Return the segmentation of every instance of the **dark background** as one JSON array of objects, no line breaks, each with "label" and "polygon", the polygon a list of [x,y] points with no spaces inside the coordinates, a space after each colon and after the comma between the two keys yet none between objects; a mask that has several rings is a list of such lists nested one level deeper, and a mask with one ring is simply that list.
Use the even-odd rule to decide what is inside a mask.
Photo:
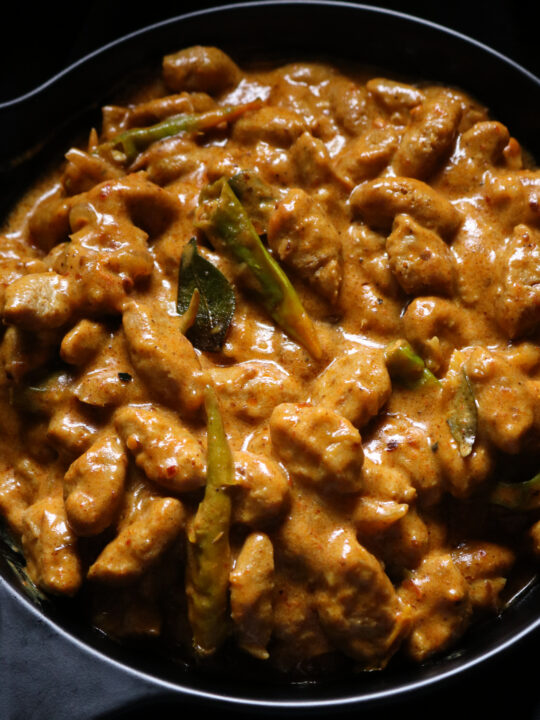
[{"label": "dark background", "polygon": [[[138,3],[132,0],[90,0],[68,4],[53,2],[23,2],[15,0],[5,0],[0,15],[2,31],[0,46],[0,102],[11,99],[35,87],[66,65],[90,52],[103,44],[150,24],[191,11],[221,4],[219,0],[201,1],[142,0]],[[420,17],[451,28],[490,46],[524,66],[536,75],[540,75],[539,31],[533,10],[535,2],[512,0],[388,0],[380,2],[364,2],[365,5],[377,5]]]},{"label": "dark background", "polygon": [[[166,0],[147,0],[138,4],[126,1],[100,0],[72,3],[68,6],[53,2],[17,2],[4,2],[1,14],[2,38],[0,44],[0,103],[23,94],[37,86],[68,64],[106,43],[140,28],[183,13],[221,4],[217,2],[173,2]],[[409,717],[460,718],[540,718],[540,682],[538,678],[538,656],[540,652],[540,637],[537,633],[500,659],[492,660],[483,668],[471,671],[457,683],[452,682],[433,692],[378,709],[360,709],[346,717],[393,718],[402,713]],[[534,3],[505,0],[407,1],[388,1],[379,3],[365,2],[424,18],[466,34],[508,56],[535,74],[540,76],[540,49],[537,24],[531,14]],[[23,720],[22,707],[34,709],[24,711],[24,720],[57,720],[40,706],[40,698],[44,687],[56,686],[59,699],[65,693],[65,702],[94,705],[88,699],[89,677],[79,677],[79,694],[73,692],[72,684],[77,676],[77,657],[35,658],[22,641],[11,648],[12,658],[0,657],[0,720]],[[154,702],[137,710],[132,709],[113,716],[133,720],[140,718],[191,718],[200,713],[188,702],[173,705]],[[263,717],[262,713],[228,712],[212,709],[209,717]],[[0,633],[12,620],[0,594]],[[68,663],[66,680],[64,685],[62,673],[63,662]],[[11,699],[9,708],[1,704],[3,696]],[[23,690],[25,698],[17,701],[17,692]],[[335,711],[323,717],[343,717]],[[100,715],[100,720],[109,720],[113,715]],[[540,108],[530,108],[538,114],[540,127]]]}]

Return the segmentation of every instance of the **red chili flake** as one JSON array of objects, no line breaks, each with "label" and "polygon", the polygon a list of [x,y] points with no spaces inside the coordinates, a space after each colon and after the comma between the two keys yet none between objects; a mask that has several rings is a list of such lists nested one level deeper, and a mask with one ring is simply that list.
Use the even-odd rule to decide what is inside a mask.
[{"label": "red chili flake", "polygon": [[422,599],[422,598],[424,594],[422,591],[415,582],[411,579],[406,579],[403,583],[403,587],[407,587],[405,588],[412,590],[416,595],[418,599]]}]

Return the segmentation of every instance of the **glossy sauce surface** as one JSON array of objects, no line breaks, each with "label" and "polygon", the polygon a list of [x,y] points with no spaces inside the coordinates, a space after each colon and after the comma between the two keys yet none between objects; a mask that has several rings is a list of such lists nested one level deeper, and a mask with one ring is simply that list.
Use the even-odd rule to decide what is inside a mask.
[{"label": "glossy sauce surface", "polygon": [[[125,105],[105,107],[99,136],[92,130],[87,146],[69,149],[63,167],[37,185],[13,212],[0,239],[0,307],[5,328],[1,345],[0,510],[24,549],[29,577],[46,593],[89,598],[94,623],[116,638],[159,638],[188,655],[217,656],[225,642],[289,674],[317,672],[344,657],[362,669],[383,668],[397,651],[419,662],[452,647],[475,619],[502,611],[511,570],[524,559],[533,563],[540,547],[537,506],[503,507],[492,499],[501,480],[526,481],[536,474],[540,425],[540,350],[536,341],[540,316],[540,174],[509,131],[462,91],[438,86],[414,86],[323,64],[300,62],[273,69],[245,71],[215,48],[191,48],[164,59],[163,76]],[[310,352],[270,316],[248,272],[200,226],[207,186],[245,171],[262,183],[266,198],[249,208],[252,225],[290,280],[314,328],[321,353]],[[190,575],[188,559],[207,482],[208,435],[203,395],[208,384],[215,389],[234,464],[234,483],[222,490],[231,501],[218,519],[228,538],[223,627],[204,649],[194,644],[192,597],[201,591]],[[201,351],[183,334],[177,299],[180,257],[193,236],[203,257],[219,268],[234,289],[236,307],[225,341],[218,352]],[[228,122],[155,140],[127,160],[115,142],[126,130],[151,126],[183,113],[199,115],[256,101]],[[397,374],[388,349],[406,341],[424,366],[423,381]]]}]

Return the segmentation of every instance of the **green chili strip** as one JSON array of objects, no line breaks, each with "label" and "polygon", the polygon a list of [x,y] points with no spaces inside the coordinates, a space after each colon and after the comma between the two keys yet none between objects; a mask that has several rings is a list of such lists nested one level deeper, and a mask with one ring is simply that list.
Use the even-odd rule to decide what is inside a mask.
[{"label": "green chili strip", "polygon": [[512,510],[523,511],[533,510],[540,507],[540,473],[527,481],[515,483],[507,483],[499,482],[495,487],[490,497],[490,502],[507,508]]},{"label": "green chili strip", "polygon": [[228,632],[228,590],[231,556],[229,541],[229,531],[231,515],[231,501],[227,489],[234,484],[234,468],[232,456],[224,429],[217,398],[214,389],[209,386],[205,389],[205,407],[207,418],[207,479],[204,497],[188,530],[188,550],[186,576],[186,588],[188,603],[188,614],[192,632],[195,652],[202,657],[214,653],[224,640]]},{"label": "green chili strip", "polygon": [[205,232],[214,246],[224,251],[241,266],[247,269],[256,282],[260,301],[277,324],[296,341],[303,345],[315,359],[320,359],[322,353],[314,325],[302,305],[297,293],[282,269],[266,249],[242,205],[236,196],[226,178],[222,178],[202,192],[197,226]]},{"label": "green chili strip", "polygon": [[262,101],[256,100],[251,102],[235,106],[224,106],[199,114],[180,114],[169,117],[158,123],[147,127],[130,129],[121,133],[110,141],[98,147],[98,152],[104,148],[109,148],[122,152],[125,157],[127,163],[131,163],[137,156],[141,152],[154,142],[182,133],[197,132],[213,128],[224,122],[231,122],[246,112],[261,107]]},{"label": "green chili strip", "polygon": [[426,366],[423,359],[417,354],[414,351],[410,344],[405,339],[399,339],[390,344],[386,347],[384,355],[388,371],[393,381],[396,381],[412,389],[418,388],[424,385],[432,384],[437,385],[441,383],[438,379]]}]

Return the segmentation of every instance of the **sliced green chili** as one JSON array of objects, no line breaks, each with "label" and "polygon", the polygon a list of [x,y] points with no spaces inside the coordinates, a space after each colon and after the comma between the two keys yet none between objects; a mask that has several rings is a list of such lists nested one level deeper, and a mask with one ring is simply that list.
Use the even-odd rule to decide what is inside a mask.
[{"label": "sliced green chili", "polygon": [[129,129],[119,134],[110,141],[98,146],[97,152],[101,153],[106,149],[121,152],[127,163],[131,163],[137,156],[141,152],[153,143],[166,138],[182,133],[199,132],[213,128],[225,122],[230,122],[238,118],[247,111],[261,107],[262,101],[257,100],[236,106],[225,106],[216,108],[203,113],[193,114],[180,114],[169,117],[159,123],[146,127]]},{"label": "sliced green chili", "polygon": [[247,269],[255,283],[260,301],[270,315],[282,329],[296,341],[303,345],[315,359],[320,359],[322,354],[315,328],[290,281],[282,269],[266,249],[249,218],[247,213],[235,194],[226,178],[222,178],[201,192],[197,227],[204,231],[214,246],[226,253],[242,268]]},{"label": "sliced green chili", "polygon": [[399,339],[388,345],[385,349],[384,355],[387,368],[392,380],[402,384],[412,389],[416,388],[429,384],[439,385],[440,381],[436,377],[425,365],[424,360],[415,352],[410,344],[404,339]]},{"label": "sliced green chili", "polygon": [[205,389],[205,407],[207,418],[207,477],[204,498],[200,503],[194,519],[188,529],[188,548],[186,578],[186,590],[188,602],[188,615],[191,627],[195,652],[200,656],[212,655],[223,642],[228,632],[228,589],[231,566],[231,554],[229,542],[229,532],[231,517],[231,500],[227,491],[234,483],[234,468],[232,456],[224,429],[217,398],[214,389],[209,386]]}]

